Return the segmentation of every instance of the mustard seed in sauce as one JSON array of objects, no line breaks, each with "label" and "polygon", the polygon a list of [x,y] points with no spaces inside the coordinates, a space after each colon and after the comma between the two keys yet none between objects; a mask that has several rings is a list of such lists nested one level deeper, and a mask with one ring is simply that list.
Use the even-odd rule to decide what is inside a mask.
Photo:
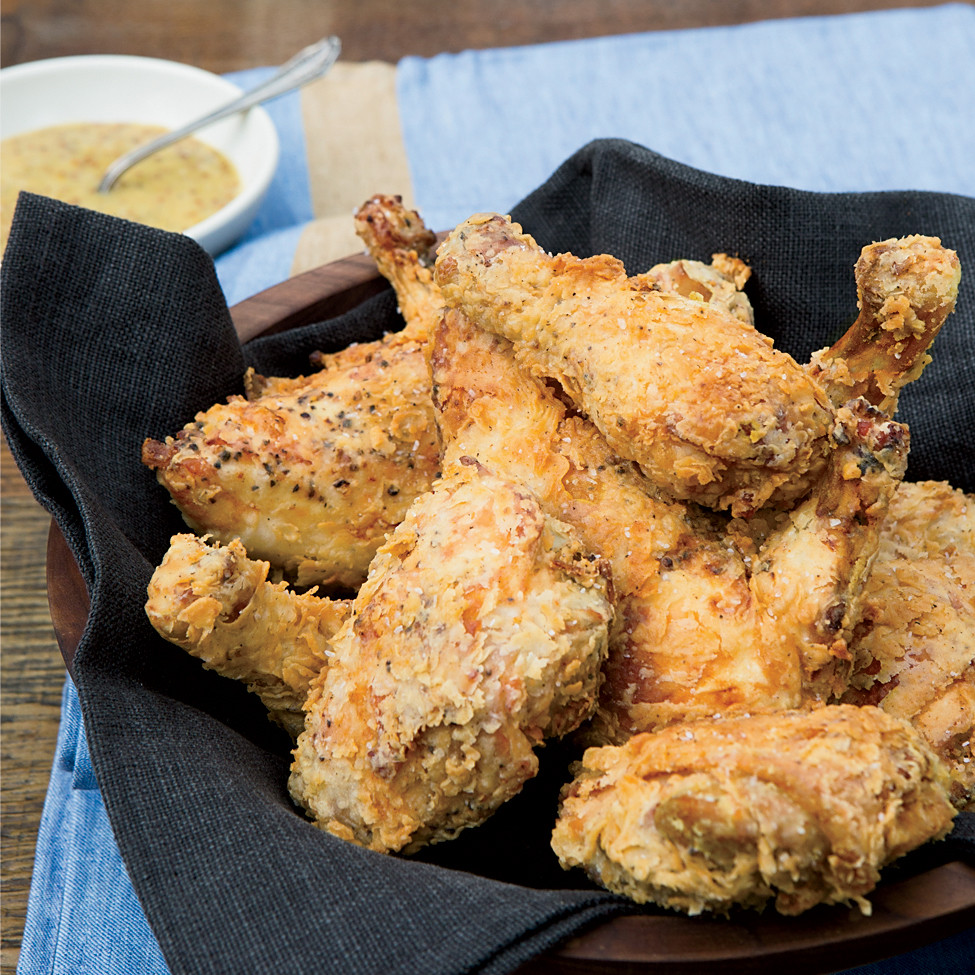
[{"label": "mustard seed in sauce", "polygon": [[97,187],[109,164],[122,155],[166,132],[163,127],[126,123],[70,123],[22,133],[0,141],[0,247],[5,247],[18,192],[28,191],[170,231],[183,232],[229,203],[239,193],[240,179],[232,163],[222,153],[194,138],[187,138],[146,158],[124,174],[109,193],[97,193]]}]

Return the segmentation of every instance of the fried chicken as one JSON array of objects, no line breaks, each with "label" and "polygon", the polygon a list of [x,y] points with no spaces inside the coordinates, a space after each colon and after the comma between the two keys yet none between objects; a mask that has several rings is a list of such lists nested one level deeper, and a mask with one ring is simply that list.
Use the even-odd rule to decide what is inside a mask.
[{"label": "fried chicken", "polygon": [[427,491],[439,473],[439,445],[430,396],[428,340],[439,310],[438,296],[422,260],[435,239],[413,212],[405,210],[398,198],[377,197],[367,202],[357,214],[357,228],[381,269],[393,283],[408,325],[376,342],[356,344],[334,354],[316,354],[311,358],[320,371],[296,378],[262,376],[250,371],[246,377],[247,398],[236,396],[200,414],[175,437],[144,441],[142,459],[167,489],[190,529],[225,542],[238,537],[253,558],[266,560],[298,584],[354,588],[364,580],[368,564],[388,532],[400,522],[414,498]]},{"label": "fried chicken", "polygon": [[852,664],[846,641],[857,616],[857,599],[889,498],[903,472],[907,445],[905,429],[858,401],[835,413],[830,460],[813,493],[775,526],[754,550],[724,533],[697,509],[657,491],[634,464],[618,456],[594,425],[571,410],[557,391],[522,368],[509,341],[477,328],[461,313],[448,310],[437,333],[433,356],[434,391],[446,462],[466,454],[533,492],[547,513],[576,527],[585,543],[611,563],[618,606],[598,715],[588,734],[601,742],[621,742],[632,734],[691,718],[750,711],[760,707],[792,708],[811,700],[828,700],[845,689]]},{"label": "fried chicken", "polygon": [[240,680],[263,701],[271,718],[296,738],[304,725],[303,707],[311,682],[326,665],[329,642],[351,611],[351,601],[323,599],[312,593],[297,594],[282,583],[269,582],[269,563],[248,558],[241,544],[235,540],[222,547],[190,534],[174,535],[169,549],[150,580],[146,610],[151,623],[162,636],[202,660],[205,666],[227,677]]},{"label": "fried chicken", "polygon": [[375,261],[380,272],[392,285],[397,296],[400,312],[406,323],[406,330],[419,338],[430,338],[440,316],[443,304],[442,297],[433,277],[437,236],[424,223],[419,213],[403,206],[402,197],[378,194],[366,201],[355,215],[356,232]]},{"label": "fried chicken", "polygon": [[292,797],[323,830],[375,850],[410,852],[482,821],[538,771],[534,750],[545,738],[567,734],[593,711],[612,612],[604,563],[584,550],[569,528],[545,516],[529,493],[468,460],[457,465],[429,494],[418,500],[378,553],[346,623],[331,643],[333,657],[311,688],[305,729],[297,743],[290,782]]},{"label": "fried chicken", "polygon": [[300,585],[322,584],[352,588],[362,583],[370,560],[389,531],[401,521],[412,500],[430,487],[439,470],[439,442],[430,399],[428,367],[424,343],[384,341],[353,346],[327,357],[320,372],[282,389],[263,393],[250,401],[236,395],[200,414],[177,435],[163,442],[147,439],[143,446],[143,462],[155,471],[192,530],[226,542],[238,537],[252,558],[266,560]]},{"label": "fried chicken", "polygon": [[722,253],[717,253],[712,256],[712,263],[708,264],[698,261],[682,259],[653,266],[649,270],[630,279],[631,286],[638,289],[647,286],[652,290],[679,295],[692,300],[703,301],[720,308],[749,326],[754,326],[754,312],[749,299],[742,289],[751,275],[751,269],[741,260]]},{"label": "fried chicken", "polygon": [[636,735],[624,745],[587,749],[575,780],[565,788],[551,843],[564,868],[581,867],[599,884],[642,903],[652,903],[691,914],[728,912],[734,906],[761,908],[771,898],[781,914],[796,915],[816,905],[854,902],[869,915],[868,893],[876,886],[882,866],[924,843],[947,834],[955,812],[945,795],[945,768],[910,725],[875,708],[834,705],[808,711],[791,711],[677,725],[656,733]]},{"label": "fried chicken", "polygon": [[975,764],[972,743],[975,733],[975,498],[942,482],[903,483],[892,501],[881,535],[878,554],[863,594],[861,618],[854,631],[851,649],[858,664],[844,700],[857,704],[876,704],[889,713],[911,721],[946,765],[951,777],[951,797],[957,808],[975,811]]},{"label": "fried chicken", "polygon": [[927,351],[955,305],[960,279],[960,264],[956,253],[943,247],[939,239],[916,235],[898,239],[890,239],[865,246],[855,266],[859,313],[855,322],[834,345],[813,355],[808,371],[827,389],[836,406],[854,396],[862,396],[889,415],[894,416],[901,388],[918,377],[931,358]]},{"label": "fried chicken", "polygon": [[747,515],[772,498],[789,501],[797,496],[791,485],[796,475],[822,466],[827,449],[831,410],[824,390],[789,356],[774,349],[770,340],[715,303],[647,288],[645,278],[628,278],[621,262],[607,254],[581,260],[568,253],[550,257],[522,229],[501,216],[479,214],[453,230],[439,251],[435,276],[447,304],[465,313],[481,326],[513,341],[518,359],[535,374],[557,380],[582,413],[587,414],[617,453],[637,462],[650,479],[677,497]]},{"label": "fried chicken", "polygon": [[[505,217],[481,214],[460,225],[440,248],[436,276],[446,303],[470,316],[480,326],[512,340],[518,357],[534,374],[558,381],[579,410],[590,418],[620,456],[636,461],[649,479],[676,497],[747,517],[768,503],[787,505],[806,495],[827,461],[832,410],[863,394],[886,411],[896,400],[895,390],[920,374],[928,347],[953,305],[958,282],[958,257],[931,238],[907,238],[866,247],[856,270],[862,315],[846,337],[812,366],[800,366],[721,300],[701,300],[711,287],[696,288],[682,261],[654,280],[645,275],[628,278],[620,261],[606,255],[581,260],[568,253],[552,257]],[[724,272],[740,276],[742,269],[723,256]]]}]

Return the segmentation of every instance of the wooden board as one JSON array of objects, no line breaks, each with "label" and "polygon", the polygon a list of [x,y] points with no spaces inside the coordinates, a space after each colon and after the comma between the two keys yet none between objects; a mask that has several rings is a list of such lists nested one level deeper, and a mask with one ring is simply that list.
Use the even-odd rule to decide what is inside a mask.
[{"label": "wooden board", "polygon": [[[520,967],[518,975],[551,975],[574,972],[601,975],[668,975],[672,973],[733,975],[788,970],[789,975],[810,975],[834,972],[914,949],[975,926],[975,867],[954,860],[915,875],[884,881],[871,896],[873,915],[865,918],[856,907],[817,908],[797,918],[785,918],[773,913],[744,912],[730,919],[659,913],[615,918]],[[369,256],[353,256],[307,272],[237,304],[231,311],[241,341],[338,316],[388,287]],[[49,538],[47,574],[51,614],[58,642],[69,669],[86,622],[89,606],[85,586],[61,532],[52,524]]]}]

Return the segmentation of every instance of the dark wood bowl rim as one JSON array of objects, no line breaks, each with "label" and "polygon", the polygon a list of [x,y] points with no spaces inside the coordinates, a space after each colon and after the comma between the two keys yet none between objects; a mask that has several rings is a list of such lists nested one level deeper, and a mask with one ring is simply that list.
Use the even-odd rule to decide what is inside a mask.
[{"label": "dark wood bowl rim", "polygon": [[[883,881],[871,897],[873,915],[864,918],[856,907],[818,908],[797,918],[784,918],[772,912],[739,914],[730,919],[662,914],[637,915],[614,918],[521,966],[518,975],[553,975],[557,972],[602,973],[609,975],[661,975],[668,973],[763,973],[788,965],[790,975],[834,972],[909,951],[961,931],[975,923],[975,868],[960,861],[951,861],[913,876]],[[235,305],[230,312],[242,341],[338,316],[388,286],[370,257],[357,254],[300,274]],[[87,622],[90,605],[82,575],[58,526],[52,520],[47,549],[48,600],[55,634],[68,671]]]}]

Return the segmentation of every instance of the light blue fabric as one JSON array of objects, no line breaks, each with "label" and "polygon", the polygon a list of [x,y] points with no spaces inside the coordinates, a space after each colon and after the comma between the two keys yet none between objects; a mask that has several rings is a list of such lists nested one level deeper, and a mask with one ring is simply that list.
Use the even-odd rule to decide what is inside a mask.
[{"label": "light blue fabric", "polygon": [[63,690],[61,719],[54,764],[40,824],[23,941],[17,972],[21,975],[168,975],[168,970],[137,899],[114,840],[89,757],[77,693],[69,680]]},{"label": "light blue fabric", "polygon": [[562,161],[594,137],[623,137],[685,164],[720,175],[817,191],[928,189],[975,195],[975,7],[957,4],[936,8],[774,21],[730,27],[653,33],[402,60],[397,77],[401,118],[417,205],[430,225],[447,229],[480,210],[505,211],[543,182]]},{"label": "light blue fabric", "polygon": [[[232,305],[289,277],[297,242],[303,228],[313,217],[310,186],[299,92],[292,92],[264,104],[273,122],[280,139],[280,159],[274,178],[254,222],[241,240],[231,249],[218,257],[215,263],[218,277],[228,303]],[[227,78],[246,90],[253,88],[273,72],[269,67],[231,73]]]},{"label": "light blue fabric", "polygon": [[[418,204],[429,225],[445,229],[479,210],[506,210],[542,182],[561,162],[588,141],[600,136],[627,138],[687,164],[724,175],[814,190],[920,188],[975,194],[975,8],[957,4],[938,8],[772,22],[728,28],[658,33],[403,60],[397,74],[401,121]],[[65,687],[61,731],[39,834],[24,940],[19,975],[165,974],[165,965],[126,875],[90,768],[76,692],[70,682]],[[299,234],[312,215],[299,97],[293,93],[267,105],[282,140],[281,165],[261,212],[243,241],[216,261],[220,281],[230,305],[287,278]],[[857,975],[971,975],[975,941],[970,933],[879,965],[856,970]],[[229,76],[250,88],[269,68]]]}]

